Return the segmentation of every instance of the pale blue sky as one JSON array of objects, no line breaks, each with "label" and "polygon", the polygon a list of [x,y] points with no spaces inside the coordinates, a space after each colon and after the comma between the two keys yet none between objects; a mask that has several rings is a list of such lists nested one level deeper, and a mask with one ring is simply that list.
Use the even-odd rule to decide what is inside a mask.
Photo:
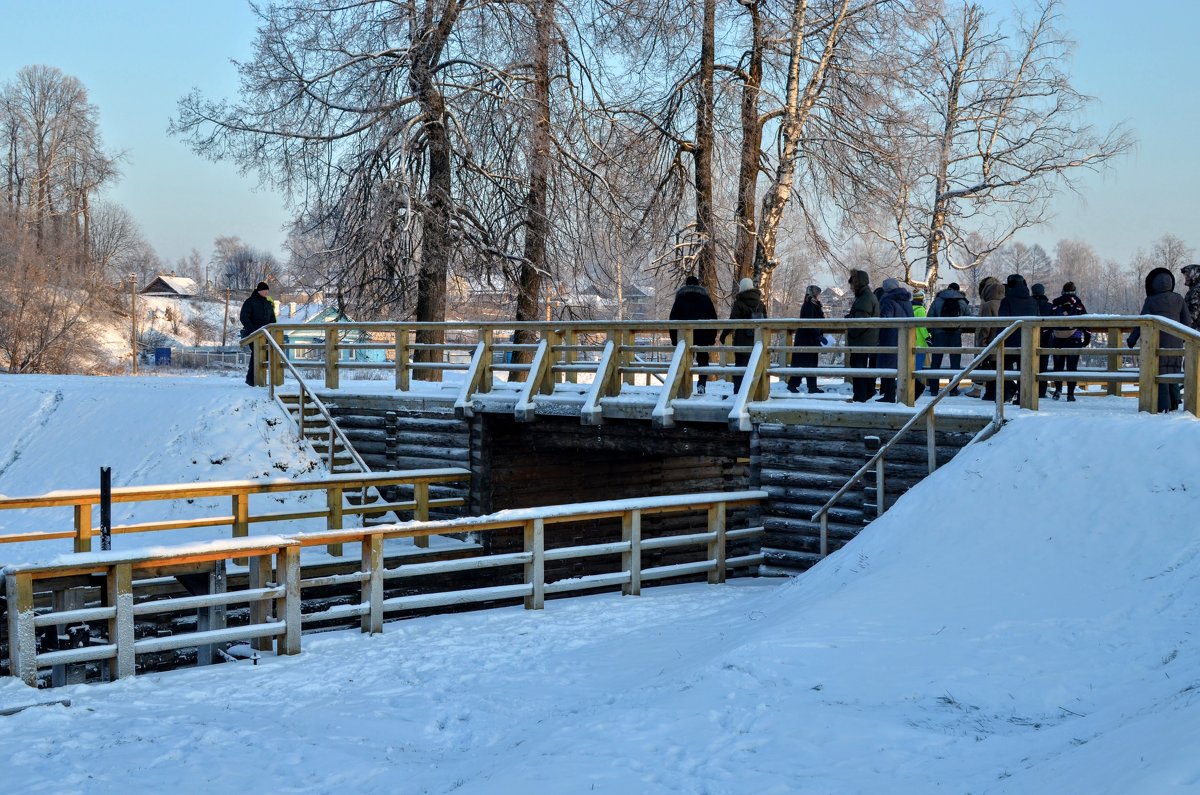
[{"label": "pale blue sky", "polygon": [[[254,18],[243,0],[0,0],[0,80],[9,81],[21,66],[36,63],[52,65],[82,80],[99,111],[106,145],[128,152],[122,180],[107,195],[129,208],[160,255],[170,263],[196,247],[207,260],[215,236],[236,235],[255,247],[280,250],[288,215],[278,195],[257,189],[255,177],[240,177],[232,164],[214,164],[194,155],[182,141],[165,133],[179,98],[195,86],[212,97],[232,96],[237,78],[229,59],[247,59],[254,34]],[[1057,203],[1054,224],[1022,235],[1019,239],[1051,248],[1059,238],[1083,238],[1103,255],[1123,262],[1167,231],[1200,248],[1196,195],[1200,187],[1200,159],[1195,150],[1200,131],[1200,49],[1193,41],[1200,27],[1200,0],[1066,0],[1067,28],[1078,43],[1074,66],[1077,87],[1099,98],[1092,119],[1099,127],[1125,120],[1140,139],[1137,151],[1102,174],[1083,179],[1083,200],[1066,193]],[[986,7],[1008,9],[1008,0],[983,0]]]}]

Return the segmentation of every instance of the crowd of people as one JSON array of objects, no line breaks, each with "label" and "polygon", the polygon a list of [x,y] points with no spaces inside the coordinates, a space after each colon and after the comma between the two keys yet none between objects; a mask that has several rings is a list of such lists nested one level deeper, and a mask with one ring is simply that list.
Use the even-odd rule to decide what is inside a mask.
[{"label": "crowd of people", "polygon": [[[980,280],[976,308],[957,282],[937,292],[927,307],[925,293],[889,278],[873,290],[868,273],[854,269],[848,279],[853,298],[846,318],[891,318],[914,317],[947,318],[1061,317],[1065,325],[1042,327],[1038,346],[1055,350],[1039,357],[1039,372],[1063,373],[1060,380],[1038,382],[1038,397],[1062,398],[1064,383],[1066,401],[1075,402],[1077,382],[1068,375],[1077,372],[1081,351],[1092,343],[1089,329],[1067,324],[1067,319],[1088,313],[1073,281],[1065,281],[1058,296],[1050,300],[1043,284],[1028,285],[1024,277],[1013,273],[1003,282],[992,276]],[[1173,272],[1159,266],[1145,276],[1145,299],[1140,314],[1160,316],[1200,330],[1200,263],[1181,268],[1187,288],[1186,296],[1178,294]],[[970,328],[968,319],[964,325],[916,329],[916,370],[939,370],[945,360],[953,371],[961,370],[962,354],[924,353],[922,349],[962,347],[964,333],[974,334],[974,344],[982,350],[1002,331],[995,327]],[[899,333],[896,327],[856,325],[847,330],[846,343],[850,350],[846,363],[849,370],[896,369],[897,353],[852,350],[896,347]],[[694,276],[677,293],[670,314],[670,320],[717,320],[716,308],[707,291]],[[897,402],[897,379],[850,372],[853,402]],[[750,278],[742,279],[729,317],[733,321],[768,317],[761,293]],[[693,341],[696,346],[709,346],[732,335],[732,345],[745,348],[753,344],[753,329],[697,330]],[[1006,338],[1001,355],[984,363],[981,369],[994,370],[999,362],[1007,372],[1019,369],[1020,329]],[[987,380],[977,396],[989,401],[1018,399],[1019,382]],[[807,287],[799,317],[813,320],[826,318],[819,285]],[[1179,384],[1161,384],[1156,400],[1159,412],[1178,410],[1181,401]],[[795,332],[793,346],[814,348],[828,341],[819,330],[802,327]],[[803,384],[808,394],[822,393],[815,376],[792,376],[787,383],[788,392],[799,393]],[[815,368],[819,361],[817,352],[794,352],[789,365],[796,368]],[[1182,356],[1159,356],[1159,375],[1183,372]],[[1184,341],[1177,336],[1160,331],[1159,349],[1181,349]],[[916,381],[916,395],[940,390],[939,377]],[[708,351],[697,351],[697,365],[707,367],[710,357]],[[1140,330],[1135,329],[1125,342],[1130,349],[1138,344]],[[736,352],[735,363],[744,368],[750,353]],[[703,393],[708,376],[701,374],[696,391]],[[734,376],[735,392],[742,377]],[[956,386],[949,394],[960,394]]]}]

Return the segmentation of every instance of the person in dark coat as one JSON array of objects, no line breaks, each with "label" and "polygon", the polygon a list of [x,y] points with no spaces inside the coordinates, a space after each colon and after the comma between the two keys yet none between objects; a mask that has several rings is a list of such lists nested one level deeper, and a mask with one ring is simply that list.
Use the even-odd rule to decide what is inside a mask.
[{"label": "person in dark coat", "polygon": [[[979,284],[979,317],[1000,317],[1000,302],[1004,300],[1004,285],[994,276],[985,276]],[[990,328],[976,328],[975,333],[975,342],[981,349],[991,345],[996,336],[1000,333],[1000,329]],[[983,386],[983,400],[996,401],[996,380],[990,380]],[[996,368],[996,356],[990,356],[982,362],[985,369],[991,370]]]},{"label": "person in dark coat", "polygon": [[[1053,315],[1053,307],[1046,295],[1045,284],[1037,283],[1031,287],[1031,295],[1038,305],[1040,315],[1044,317]],[[1047,327],[1043,327],[1039,334],[1039,346],[1043,348],[1051,347],[1051,330]],[[1040,355],[1038,359],[1038,373],[1050,371],[1050,355]],[[1050,382],[1038,380],[1038,392],[1039,398],[1046,398]]]},{"label": "person in dark coat", "polygon": [[[811,284],[807,289],[800,313],[801,319],[825,319],[825,314],[820,299],[821,287]],[[793,346],[821,346],[823,334],[820,330],[809,328],[798,328],[794,335]],[[816,367],[818,363],[818,353],[792,353],[791,367]],[[816,394],[824,392],[818,387],[816,376],[807,376],[807,393]],[[789,392],[798,393],[802,378],[794,375],[789,378],[787,388]]]},{"label": "person in dark coat", "polygon": [[[970,315],[970,304],[957,283],[952,283],[945,289],[938,292],[928,311],[927,317],[965,317]],[[962,347],[962,328],[930,327],[930,346],[935,348],[944,347]],[[931,369],[941,369],[944,353],[929,353],[927,366]],[[945,354],[949,359],[950,368],[956,371],[961,369],[961,353]],[[940,390],[940,379],[930,378],[927,385],[931,392],[935,394]],[[956,386],[950,393],[954,397],[960,393]]]},{"label": "person in dark coat", "polygon": [[[1032,296],[1024,278],[1018,274],[1012,274],[1007,279],[1005,287],[1005,297],[1001,300],[998,312],[998,317],[1040,317],[1040,309],[1037,302]],[[1012,399],[1015,403],[1019,398],[1019,381],[1005,381],[1003,400]],[[1020,355],[1005,353],[1003,367],[1006,371],[1019,369],[1020,365]],[[1021,344],[1021,331],[1017,330],[1005,340],[1005,348],[1019,348]]]},{"label": "person in dark coat", "polygon": [[[688,321],[693,320],[715,320],[718,316],[710,295],[696,276],[687,276],[685,283],[677,292],[669,315],[670,320]],[[711,346],[716,342],[717,329],[697,329],[693,332],[692,345],[697,346]],[[706,351],[696,351],[695,358],[698,367],[707,367],[710,363],[710,353]],[[703,394],[706,390],[707,374],[701,372],[698,376],[697,392]],[[677,343],[677,332],[671,329],[670,338],[673,345]]]},{"label": "person in dark coat", "polygon": [[[1062,294],[1052,302],[1052,315],[1059,317],[1069,317],[1087,314],[1086,308],[1076,292],[1076,285],[1072,282],[1066,282],[1062,288]],[[1050,328],[1049,332],[1050,338],[1050,346],[1059,349],[1080,349],[1087,346],[1090,341],[1090,335],[1086,330],[1077,328]],[[1053,372],[1077,372],[1080,355],[1055,353],[1053,359]],[[1075,402],[1076,381],[1067,381],[1067,402]],[[1061,396],[1062,381],[1054,381],[1053,400],[1059,400]]]},{"label": "person in dark coat", "polygon": [[[1159,267],[1150,271],[1145,278],[1146,298],[1140,311],[1141,315],[1156,315],[1190,326],[1190,319],[1184,298],[1174,291],[1175,279],[1168,269]],[[1160,412],[1178,410],[1180,402],[1180,386],[1176,384],[1158,384],[1157,407]],[[1182,356],[1164,356],[1160,353],[1158,375],[1178,374],[1183,372]],[[1159,349],[1182,349],[1184,340],[1165,332],[1160,332]],[[1130,348],[1135,347],[1140,339],[1140,328],[1136,328],[1126,342]]]},{"label": "person in dark coat", "polygon": [[[767,315],[760,291],[755,287],[752,278],[743,278],[739,283],[739,292],[732,307],[729,319],[738,320],[765,319]],[[754,329],[743,328],[731,330],[727,329],[721,331],[720,338],[722,343],[732,330],[732,345],[740,347],[753,347],[755,335]],[[750,353],[746,352],[735,352],[735,365],[743,368],[749,363]],[[739,390],[744,376],[740,374],[733,377],[733,387],[735,395]]]},{"label": "person in dark coat", "polygon": [[[880,305],[871,288],[868,274],[861,270],[853,270],[849,278],[849,285],[856,296],[847,318],[876,318],[880,316]],[[879,327],[867,327],[855,326],[847,330],[847,346],[852,347],[876,347],[879,343]],[[875,396],[875,377],[852,377],[853,402],[866,402]],[[850,353],[847,364],[851,368],[865,368],[869,366],[870,358],[868,353]]]},{"label": "person in dark coat", "polygon": [[1200,264],[1190,264],[1181,268],[1181,272],[1184,276],[1185,284],[1188,288],[1185,297],[1185,304],[1191,319],[1190,326],[1194,329],[1200,330]]},{"label": "person in dark coat", "polygon": [[[276,319],[274,303],[266,296],[270,289],[268,283],[260,282],[252,293],[244,302],[241,308],[239,317],[242,325],[242,339],[263,327],[275,323]],[[253,345],[251,346],[246,381],[249,386],[254,386],[254,374],[255,366]]]},{"label": "person in dark coat", "polygon": [[[884,279],[882,287],[883,293],[880,303],[880,317],[885,318],[914,317],[911,292],[893,278]],[[881,393],[880,402],[888,402],[895,403],[897,399],[897,378],[880,378]],[[883,327],[879,332],[879,347],[896,347],[899,339],[899,329],[895,327]],[[878,368],[896,368],[898,363],[898,354],[894,352],[880,353],[877,358]]]}]

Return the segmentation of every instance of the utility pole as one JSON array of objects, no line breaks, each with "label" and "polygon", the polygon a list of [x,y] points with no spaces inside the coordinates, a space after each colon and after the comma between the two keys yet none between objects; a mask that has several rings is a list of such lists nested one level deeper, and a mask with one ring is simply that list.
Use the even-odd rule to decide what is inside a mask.
[{"label": "utility pole", "polygon": [[136,306],[136,277],[134,273],[129,273],[130,285],[130,293],[131,303],[130,307],[131,329],[132,372],[133,376],[138,374],[138,354],[137,331]]}]

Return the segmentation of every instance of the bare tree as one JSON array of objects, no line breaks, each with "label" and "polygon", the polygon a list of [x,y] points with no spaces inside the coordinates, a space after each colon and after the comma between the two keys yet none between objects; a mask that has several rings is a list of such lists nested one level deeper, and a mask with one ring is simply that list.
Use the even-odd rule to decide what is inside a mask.
[{"label": "bare tree", "polygon": [[1067,69],[1072,44],[1058,28],[1060,0],[1042,0],[1030,17],[1017,17],[1010,30],[990,16],[980,4],[967,2],[939,13],[921,33],[914,48],[903,117],[888,127],[894,161],[880,185],[879,205],[892,207],[890,229],[866,223],[873,233],[892,242],[909,282],[933,288],[950,254],[950,265],[957,269],[975,268],[1020,230],[1046,221],[1048,200],[1060,187],[1072,187],[1072,175],[1081,169],[1096,169],[1133,146],[1132,136],[1118,127],[1100,133],[1082,119],[1091,99],[1073,88]]}]

